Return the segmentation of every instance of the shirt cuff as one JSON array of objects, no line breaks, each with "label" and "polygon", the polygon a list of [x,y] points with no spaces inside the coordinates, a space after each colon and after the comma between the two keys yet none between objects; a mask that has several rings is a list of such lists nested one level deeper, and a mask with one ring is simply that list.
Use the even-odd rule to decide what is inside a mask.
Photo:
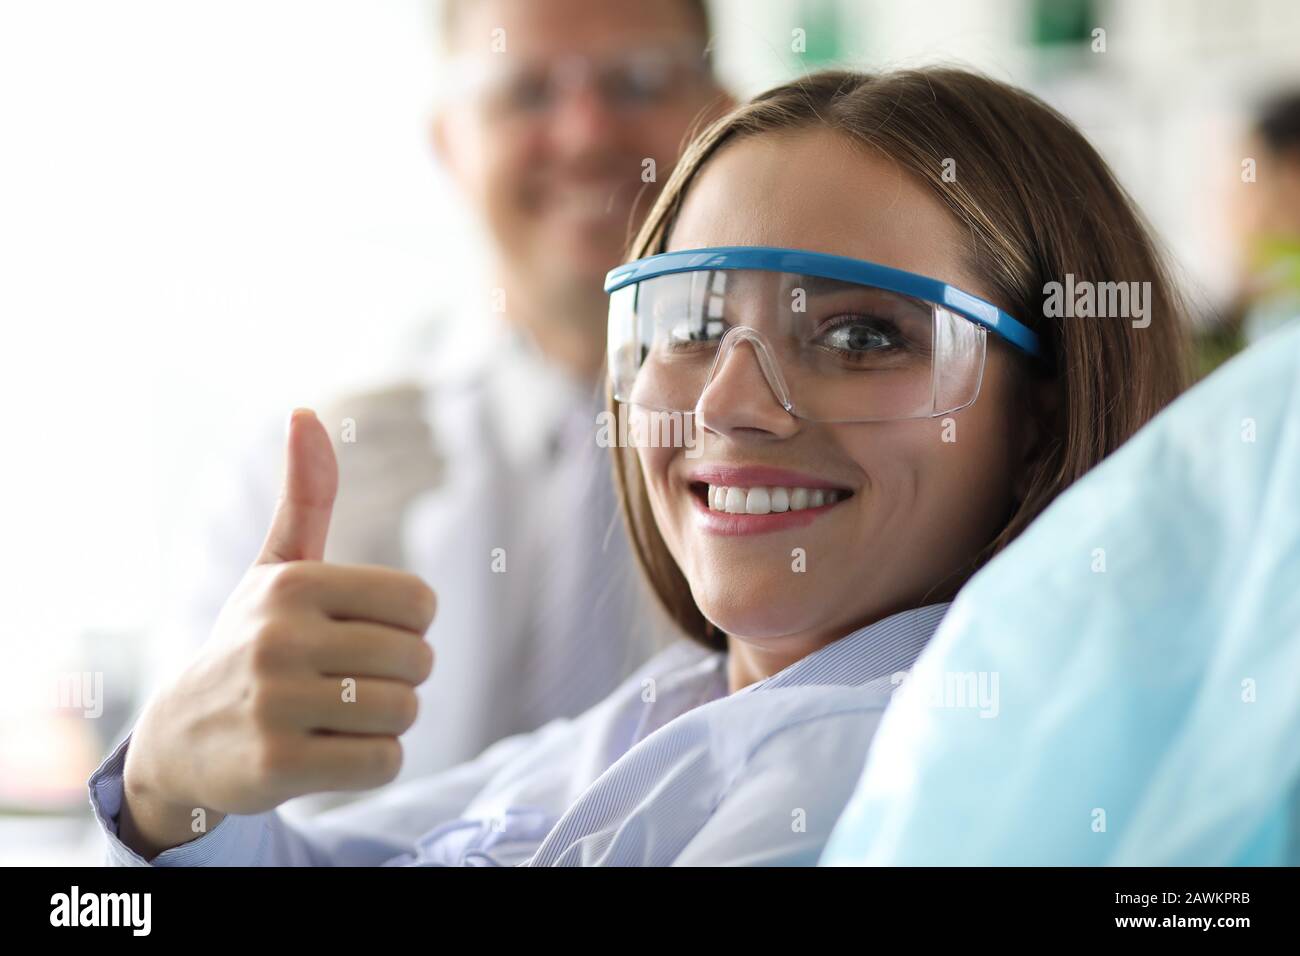
[{"label": "shirt cuff", "polygon": [[149,861],[126,845],[118,837],[118,820],[124,796],[123,772],[126,753],[131,738],[129,734],[88,778],[89,801],[95,817],[106,838],[106,864],[112,866],[144,866],[167,867],[198,866],[245,866],[256,865],[264,841],[269,831],[269,813],[245,816],[228,814],[212,829],[197,839],[166,850]]}]

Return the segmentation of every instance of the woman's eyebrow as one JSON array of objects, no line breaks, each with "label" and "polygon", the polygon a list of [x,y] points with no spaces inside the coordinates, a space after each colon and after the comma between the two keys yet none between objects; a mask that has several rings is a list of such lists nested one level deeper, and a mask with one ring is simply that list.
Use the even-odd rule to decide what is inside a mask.
[{"label": "woman's eyebrow", "polygon": [[866,293],[893,301],[902,301],[919,302],[912,297],[866,284],[862,284],[817,276],[790,275],[787,291],[801,290],[806,298],[828,297],[849,292]]},{"label": "woman's eyebrow", "polygon": [[789,289],[802,289],[806,295],[824,295],[837,293],[856,288],[861,288],[857,284],[844,281],[817,276],[791,275]]}]

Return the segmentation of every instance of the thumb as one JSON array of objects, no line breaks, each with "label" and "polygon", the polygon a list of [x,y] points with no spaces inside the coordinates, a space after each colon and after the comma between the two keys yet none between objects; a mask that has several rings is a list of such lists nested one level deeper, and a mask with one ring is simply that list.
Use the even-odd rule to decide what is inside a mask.
[{"label": "thumb", "polygon": [[267,564],[301,560],[322,560],[330,519],[338,484],[338,466],[334,451],[325,428],[310,409],[298,408],[290,416],[284,484],[269,531],[255,564]]}]

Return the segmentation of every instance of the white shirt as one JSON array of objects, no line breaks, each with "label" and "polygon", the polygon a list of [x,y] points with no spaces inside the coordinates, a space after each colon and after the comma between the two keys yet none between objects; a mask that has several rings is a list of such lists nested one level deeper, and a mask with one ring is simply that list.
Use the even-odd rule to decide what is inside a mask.
[{"label": "white shirt", "polygon": [[[575,719],[558,719],[535,731],[500,741],[472,762],[303,821],[290,821],[278,812],[226,817],[207,834],[155,857],[155,866],[222,865],[640,865],[815,864],[859,776],[875,731],[900,674],[912,665],[947,610],[947,603],[898,613],[828,645],[764,680],[727,694],[726,656],[683,639],[655,657],[602,702]],[[147,865],[115,837],[128,737],[89,779],[91,805],[108,841],[109,864]]]}]

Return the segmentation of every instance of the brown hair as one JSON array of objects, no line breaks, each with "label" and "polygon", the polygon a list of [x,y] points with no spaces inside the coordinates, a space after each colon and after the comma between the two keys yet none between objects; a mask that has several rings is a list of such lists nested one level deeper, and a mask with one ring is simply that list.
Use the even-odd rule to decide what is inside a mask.
[{"label": "brown hair", "polygon": [[[877,74],[826,70],[771,89],[712,124],[686,151],[632,245],[630,259],[662,252],[686,193],[708,159],[726,142],[765,133],[824,127],[883,153],[931,191],[969,235],[969,265],[990,282],[995,302],[1039,333],[1047,363],[1021,363],[1024,410],[1043,426],[1024,494],[1003,530],[971,561],[970,574],[1004,548],[1062,491],[1117,448],[1186,386],[1189,374],[1185,308],[1144,219],[1097,152],[1070,122],[1037,98],[1001,82],[958,68],[930,68]],[[688,636],[712,648],[725,648],[725,637],[703,617],[655,525],[635,449],[614,449],[615,478],[635,554],[663,606]],[[1150,282],[1149,326],[1136,329],[1129,320],[1044,318],[1045,285],[1064,281],[1068,273],[1078,282]],[[1027,383],[1037,378],[1056,396],[1051,408],[1037,407]],[[956,159],[960,169],[955,181],[944,181],[945,159]]]}]

